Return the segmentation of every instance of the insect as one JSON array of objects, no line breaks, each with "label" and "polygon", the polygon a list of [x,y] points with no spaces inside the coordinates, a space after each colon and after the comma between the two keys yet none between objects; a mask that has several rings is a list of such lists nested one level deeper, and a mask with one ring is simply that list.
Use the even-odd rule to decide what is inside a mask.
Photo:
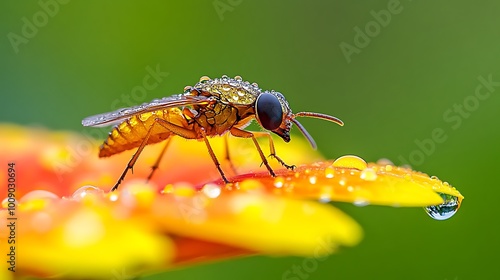
[{"label": "insect", "polygon": [[[183,93],[159,99],[133,107],[120,109],[115,111],[88,117],[82,120],[82,126],[100,127],[116,124],[105,141],[100,147],[99,157],[108,157],[133,148],[137,149],[111,191],[116,190],[128,171],[132,169],[142,151],[147,145],[167,140],[167,142],[152,168],[147,180],[151,178],[166,150],[171,136],[178,136],[188,139],[197,139],[205,142],[208,151],[217,169],[225,183],[229,182],[209,142],[208,137],[222,136],[227,133],[233,136],[243,138],[251,138],[260,156],[270,175],[274,177],[275,173],[269,164],[256,138],[261,137],[269,137],[270,157],[276,159],[280,164],[288,169],[292,169],[296,166],[286,164],[276,153],[270,131],[278,135],[286,142],[290,142],[290,129],[294,123],[315,150],[316,144],[313,139],[303,126],[297,121],[295,117],[309,117],[321,119],[333,122],[342,126],[343,122],[338,118],[320,113],[306,112],[292,113],[289,105],[284,96],[276,91],[264,91],[255,83],[251,84],[240,77],[230,78],[225,75],[220,78],[212,79],[205,76],[201,77],[198,83],[193,86],[186,86]],[[244,130],[254,119],[267,131],[255,132]]]}]

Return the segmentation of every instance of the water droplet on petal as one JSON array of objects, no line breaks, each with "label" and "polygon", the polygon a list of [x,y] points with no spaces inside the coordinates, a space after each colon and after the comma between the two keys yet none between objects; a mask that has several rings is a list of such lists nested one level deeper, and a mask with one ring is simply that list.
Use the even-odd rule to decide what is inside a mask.
[{"label": "water droplet on petal", "polygon": [[333,178],[335,173],[335,168],[333,166],[329,166],[325,168],[325,177],[328,178]]},{"label": "water droplet on petal", "polygon": [[428,215],[432,218],[436,220],[445,220],[451,218],[458,210],[461,204],[461,199],[455,196],[447,194],[441,193],[436,193],[443,198],[444,202],[443,204],[425,207],[424,209]]},{"label": "water droplet on petal", "polygon": [[202,191],[203,195],[204,193],[207,197],[212,198],[217,198],[221,193],[221,189],[218,185],[210,183],[205,185],[204,185],[201,191]]},{"label": "water droplet on petal", "polygon": [[43,199],[52,200],[59,199],[59,196],[51,192],[43,190],[35,190],[25,194],[24,196],[20,198],[19,203],[24,203],[33,200]]},{"label": "water droplet on petal", "polygon": [[317,180],[317,177],[315,176],[310,176],[309,179],[309,183],[312,184],[316,184]]},{"label": "water droplet on petal", "polygon": [[436,176],[431,176],[430,179],[433,180],[437,180],[440,179]]},{"label": "water droplet on petal", "polygon": [[276,177],[274,181],[274,186],[277,188],[281,188],[283,187],[285,182],[285,178],[281,177]]},{"label": "water droplet on petal", "polygon": [[354,168],[359,170],[363,170],[367,168],[367,164],[362,158],[355,156],[351,155],[348,155],[340,157],[334,161],[332,165],[335,167],[344,168]]},{"label": "water droplet on petal", "polygon": [[387,172],[391,172],[393,170],[393,166],[391,165],[387,165],[386,164],[385,169]]},{"label": "water droplet on petal", "polygon": [[394,165],[394,163],[390,160],[386,158],[383,158],[379,159],[376,163],[379,165]]},{"label": "water droplet on petal", "polygon": [[367,181],[374,181],[377,179],[377,175],[375,170],[371,168],[367,168],[362,171],[361,170],[360,177],[361,179]]},{"label": "water droplet on petal", "polygon": [[242,81],[242,77],[238,75],[233,78],[238,81]]},{"label": "water droplet on petal", "polygon": [[101,189],[94,186],[88,185],[81,187],[74,192],[71,197],[73,200],[80,201],[86,198],[87,196],[91,195],[98,196],[102,196],[104,195],[104,191]]},{"label": "water droplet on petal", "polygon": [[2,202],[1,204],[2,208],[12,208],[17,206],[18,205],[18,201],[14,198],[12,198],[6,197]]},{"label": "water droplet on petal", "polygon": [[367,200],[361,199],[357,199],[355,200],[354,200],[353,204],[356,206],[360,207],[369,205],[369,202]]}]

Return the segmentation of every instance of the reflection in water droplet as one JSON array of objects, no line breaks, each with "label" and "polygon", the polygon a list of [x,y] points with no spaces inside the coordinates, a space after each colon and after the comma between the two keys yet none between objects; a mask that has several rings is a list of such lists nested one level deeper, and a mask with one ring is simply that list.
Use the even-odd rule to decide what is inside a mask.
[{"label": "reflection in water droplet", "polygon": [[337,158],[333,163],[332,166],[342,168],[354,168],[359,170],[363,170],[367,168],[367,164],[362,158],[355,156],[351,155],[348,155]]},{"label": "reflection in water droplet", "polygon": [[328,178],[333,178],[335,173],[335,170],[333,166],[329,166],[325,168],[325,177]]},{"label": "reflection in water droplet", "polygon": [[424,209],[428,215],[432,218],[436,220],[445,220],[451,217],[457,212],[459,208],[462,200],[455,196],[447,194],[442,193],[438,193],[444,200],[443,204],[425,207]]},{"label": "reflection in water droplet", "polygon": [[283,177],[276,177],[274,182],[274,186],[277,188],[282,188],[284,184],[285,180]]},{"label": "reflection in water droplet", "polygon": [[221,193],[221,189],[218,185],[209,183],[203,186],[202,191],[207,197],[212,198],[217,198]]},{"label": "reflection in water droplet", "polygon": [[371,168],[367,168],[362,171],[361,170],[360,177],[361,179],[367,181],[374,181],[377,179],[377,175],[375,170]]},{"label": "reflection in water droplet", "polygon": [[315,176],[310,176],[309,179],[309,183],[312,184],[316,184],[317,180],[317,177]]},{"label": "reflection in water droplet", "polygon": [[90,185],[86,185],[86,186],[81,187],[74,192],[71,197],[74,200],[78,201],[83,199],[88,195],[97,195],[101,196],[105,193],[104,192],[103,190],[96,187]]}]

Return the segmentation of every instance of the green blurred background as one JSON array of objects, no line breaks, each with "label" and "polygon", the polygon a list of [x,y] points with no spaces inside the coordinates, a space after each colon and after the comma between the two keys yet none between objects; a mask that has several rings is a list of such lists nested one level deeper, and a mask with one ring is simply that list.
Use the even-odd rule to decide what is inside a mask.
[{"label": "green blurred background", "polygon": [[[320,263],[307,279],[498,279],[499,224],[497,200],[500,194],[495,158],[499,159],[500,55],[500,1],[371,1],[365,4],[354,1],[251,1],[247,0],[183,1],[72,1],[52,8],[53,14],[45,17],[38,1],[2,0],[0,4],[0,86],[1,101],[0,121],[43,126],[59,130],[85,131],[79,123],[86,116],[180,92],[185,85],[194,84],[200,76],[240,75],[266,89],[275,89],[285,94],[294,110],[310,110],[332,114],[341,118],[347,124],[342,128],[318,120],[304,119],[303,123],[315,138],[323,154],[330,159],[346,154],[356,154],[370,161],[388,157],[398,165],[408,161],[413,168],[439,177],[457,187],[466,198],[459,212],[449,220],[441,222],[430,219],[421,208],[405,209],[372,206],[360,207],[344,204],[337,205],[360,222],[367,236],[359,246],[345,249]],[[301,258],[252,257],[183,269],[150,276],[143,279],[282,279],[284,272],[303,262]],[[153,89],[138,91],[149,67],[167,73]],[[446,140],[429,144],[434,129],[444,130]],[[491,86],[480,88],[480,96],[475,95],[480,76],[495,81]],[[23,18],[34,24],[36,32],[28,27]],[[352,51],[348,56],[342,52],[341,45]],[[417,143],[428,143],[422,150]],[[359,36],[357,27],[365,31]]]}]

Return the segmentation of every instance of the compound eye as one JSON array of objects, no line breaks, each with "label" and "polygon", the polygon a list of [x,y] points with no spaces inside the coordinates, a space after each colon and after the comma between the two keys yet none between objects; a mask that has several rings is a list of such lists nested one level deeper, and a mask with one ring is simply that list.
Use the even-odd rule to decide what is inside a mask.
[{"label": "compound eye", "polygon": [[271,131],[279,128],[282,122],[283,115],[283,111],[280,102],[278,98],[272,94],[268,93],[263,93],[258,96],[256,103],[256,115],[259,122],[264,128]]}]

